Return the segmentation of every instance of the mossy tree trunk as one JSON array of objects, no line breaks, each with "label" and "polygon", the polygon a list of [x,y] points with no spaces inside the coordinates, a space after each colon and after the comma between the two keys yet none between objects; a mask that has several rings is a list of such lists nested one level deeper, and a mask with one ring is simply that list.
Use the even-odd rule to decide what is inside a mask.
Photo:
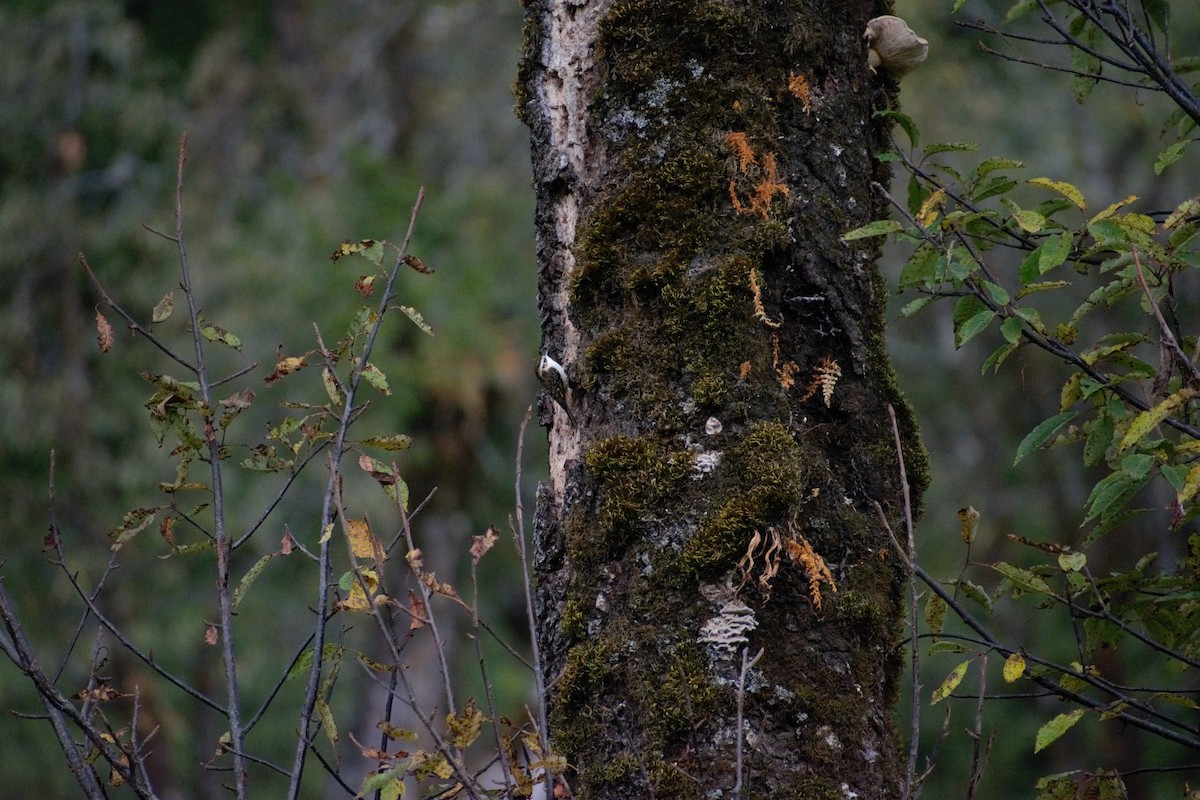
[{"label": "mossy tree trunk", "polygon": [[[544,347],[570,374],[574,424],[548,399],[541,416],[550,426],[551,480],[540,489],[537,515],[539,636],[551,693],[550,729],[555,749],[570,759],[572,788],[584,798],[730,797],[739,780],[737,752],[742,741],[741,797],[896,798],[900,771],[892,715],[899,677],[903,571],[876,510],[880,503],[895,530],[902,531],[902,494],[886,405],[898,410],[913,489],[922,486],[924,458],[883,348],[885,288],[875,270],[873,245],[841,242],[841,233],[887,213],[871,184],[890,177],[874,154],[885,148],[885,123],[871,114],[895,101],[895,86],[869,72],[862,33],[869,18],[890,11],[883,0],[530,0],[518,106],[532,134]],[[737,690],[745,658],[763,655],[746,673],[740,731]]]}]

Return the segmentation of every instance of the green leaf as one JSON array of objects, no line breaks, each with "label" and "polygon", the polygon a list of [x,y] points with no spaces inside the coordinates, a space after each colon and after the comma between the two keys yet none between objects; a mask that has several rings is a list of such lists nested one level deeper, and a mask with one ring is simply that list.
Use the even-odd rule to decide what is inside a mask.
[{"label": "green leaf", "polygon": [[995,312],[988,309],[978,313],[967,320],[955,330],[955,347],[960,347],[986,328],[995,317]]},{"label": "green leaf", "polygon": [[1160,151],[1156,159],[1154,166],[1154,173],[1159,176],[1166,167],[1172,164],[1180,159],[1191,140],[1187,139],[1183,139],[1174,143]]},{"label": "green leaf", "polygon": [[1039,245],[1038,274],[1043,274],[1065,262],[1071,253],[1074,237],[1072,231],[1065,231],[1059,234],[1051,236]]},{"label": "green leaf", "polygon": [[899,312],[899,316],[903,318],[911,316],[933,300],[935,298],[928,296],[924,296],[915,299],[904,305]]},{"label": "green leaf", "polygon": [[[284,680],[290,680],[304,674],[310,670],[313,662],[314,649],[310,647],[304,650],[289,669]],[[323,662],[336,659],[342,647],[336,643],[327,643],[322,647]]]},{"label": "green leaf", "polygon": [[434,332],[431,326],[426,322],[421,314],[414,308],[410,306],[400,305],[399,310],[407,316],[425,333],[430,336],[434,336]]},{"label": "green leaf", "polygon": [[996,371],[1011,354],[1019,349],[1022,344],[1018,343],[1009,343],[1002,345],[992,352],[984,362],[981,367],[981,374],[986,375],[989,369]]},{"label": "green leaf", "polygon": [[374,437],[363,440],[361,444],[380,448],[385,450],[392,451],[408,449],[411,445],[411,438],[403,434],[389,435],[391,436]]},{"label": "green leaf", "polygon": [[1071,20],[1069,28],[1071,36],[1080,42],[1082,47],[1070,47],[1070,65],[1077,74],[1072,76],[1071,82],[1075,92],[1077,102],[1083,103],[1098,83],[1095,77],[1102,73],[1102,64],[1099,58],[1093,54],[1098,50],[1101,36],[1099,28],[1085,15],[1080,13]]},{"label": "green leaf", "polygon": [[992,157],[982,162],[972,171],[976,179],[982,178],[995,171],[1005,169],[1018,169],[1024,167],[1024,163],[1019,160],[1001,157]]},{"label": "green leaf", "polygon": [[1120,466],[1121,470],[1125,475],[1134,480],[1139,480],[1147,475],[1155,463],[1155,457],[1147,453],[1132,453],[1121,459]]},{"label": "green leaf", "polygon": [[1074,551],[1075,552],[1063,553],[1058,556],[1058,562],[1061,569],[1065,572],[1077,572],[1085,566],[1087,561],[1086,555],[1082,552]]},{"label": "green leaf", "polygon": [[1084,196],[1082,192],[1072,184],[1043,177],[1028,179],[1029,184],[1042,187],[1058,193],[1069,200],[1077,207],[1082,210],[1086,208],[1086,204]]},{"label": "green leaf", "polygon": [[1013,201],[1007,198],[1002,198],[1002,202],[1009,210],[1014,220],[1021,229],[1028,233],[1038,233],[1045,227],[1047,218],[1035,211],[1022,209]]},{"label": "green leaf", "polygon": [[202,316],[199,321],[201,334],[206,340],[223,344],[233,349],[240,351],[242,346],[240,338],[219,326],[204,322]]},{"label": "green leaf", "polygon": [[1045,724],[1037,731],[1034,753],[1039,752],[1062,736],[1082,718],[1087,710],[1083,708],[1060,714]]},{"label": "green leaf", "polygon": [[1196,394],[1196,390],[1189,388],[1185,388],[1176,392],[1152,408],[1139,414],[1131,424],[1119,446],[1119,450],[1125,450],[1142,439],[1152,430],[1182,405],[1192,399]]},{"label": "green leaf", "polygon": [[1029,570],[1003,562],[992,563],[992,568],[1003,575],[1016,586],[1026,591],[1053,596],[1053,591],[1047,582],[1042,578]]},{"label": "green leaf", "polygon": [[1147,16],[1156,27],[1164,34],[1168,33],[1170,14],[1170,6],[1168,0],[1142,0],[1142,7]]},{"label": "green leaf", "polygon": [[1044,421],[1038,425],[1028,434],[1024,438],[1018,446],[1016,456],[1013,462],[1014,466],[1020,463],[1024,458],[1042,446],[1054,436],[1061,427],[1077,416],[1078,412],[1072,410],[1062,412]]},{"label": "green leaf", "polygon": [[993,303],[999,306],[1004,306],[1008,304],[1010,300],[1008,292],[1002,287],[989,281],[982,281],[983,287],[988,294]]},{"label": "green leaf", "polygon": [[947,581],[948,584],[954,586],[967,597],[979,605],[988,612],[992,612],[993,604],[992,599],[982,587],[970,581],[963,579]]},{"label": "green leaf", "polygon": [[920,285],[931,286],[937,278],[937,268],[942,257],[941,253],[933,247],[923,243],[912,254],[902,269],[899,280],[899,288],[904,289]]},{"label": "green leaf", "polygon": [[164,296],[154,308],[152,312],[152,322],[156,324],[166,321],[172,314],[175,306],[175,302],[173,292],[167,292]]},{"label": "green leaf", "polygon": [[1038,8],[1038,4],[1036,0],[1019,0],[1019,2],[1015,3],[1008,11],[1003,21],[1005,23],[1010,23],[1030,13]]},{"label": "green leaf", "polygon": [[968,295],[959,299],[954,307],[953,318],[955,334],[955,346],[960,347],[966,342],[982,331],[995,316],[995,312],[991,311],[978,297]]},{"label": "green leaf", "polygon": [[1112,418],[1106,414],[1102,414],[1089,427],[1083,453],[1083,464],[1090,467],[1100,463],[1112,442],[1114,431],[1114,424]]},{"label": "green leaf", "polygon": [[903,226],[896,220],[877,220],[847,232],[841,237],[841,241],[850,241],[877,236],[887,235],[902,230]]},{"label": "green leaf", "polygon": [[375,365],[368,361],[362,371],[362,377],[366,382],[386,396],[391,394],[390,389],[386,375]]},{"label": "green leaf", "polygon": [[1024,284],[1017,294],[1017,299],[1039,292],[1069,287],[1072,282],[1065,280],[1050,281]]},{"label": "green leaf", "polygon": [[260,557],[257,561],[243,577],[233,592],[232,597],[232,606],[235,611],[250,587],[259,576],[269,561],[279,554],[278,552],[273,552]]},{"label": "green leaf", "polygon": [[1002,334],[1007,341],[1012,344],[1016,344],[1020,342],[1022,338],[1022,333],[1024,326],[1024,320],[1018,317],[1010,317],[1002,323],[1001,328]]},{"label": "green leaf", "polygon": [[956,666],[937,689],[933,693],[931,699],[931,705],[935,705],[954,691],[964,678],[970,661],[962,662]]},{"label": "green leaf", "polygon": [[[1085,505],[1090,509],[1081,526],[1098,516],[1103,522],[1108,522],[1149,480],[1145,476],[1135,479],[1120,470],[1105,477],[1094,486]],[[1093,531],[1091,536],[1097,536],[1100,532]]]},{"label": "green leaf", "polygon": [[368,773],[364,779],[359,792],[355,797],[362,798],[372,796],[376,791],[387,793],[395,784],[403,788],[403,781],[406,775],[406,769],[399,767],[390,767],[378,772]]},{"label": "green leaf", "polygon": [[934,143],[925,148],[925,157],[944,152],[961,152],[966,151],[973,152],[979,150],[979,145],[973,142],[967,141],[956,142]]},{"label": "green leaf", "polygon": [[955,13],[965,4],[966,0],[956,0],[951,13]]},{"label": "green leaf", "polygon": [[874,112],[873,116],[879,118],[887,118],[893,120],[897,125],[903,129],[908,137],[913,148],[919,146],[919,129],[913,120],[906,115],[898,111],[890,110],[882,110]]}]

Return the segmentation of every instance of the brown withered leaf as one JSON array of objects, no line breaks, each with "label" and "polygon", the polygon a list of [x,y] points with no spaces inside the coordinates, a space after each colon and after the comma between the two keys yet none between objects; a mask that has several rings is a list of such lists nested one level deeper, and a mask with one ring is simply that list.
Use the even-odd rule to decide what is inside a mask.
[{"label": "brown withered leaf", "polygon": [[221,406],[232,409],[244,409],[250,407],[255,397],[253,390],[248,387],[220,401]]},{"label": "brown withered leaf", "polygon": [[175,539],[173,533],[173,529],[175,518],[171,516],[166,516],[159,522],[159,530],[160,534],[166,543],[171,546],[175,546]]},{"label": "brown withered leaf", "polygon": [[404,263],[416,271],[423,274],[432,274],[436,271],[419,258],[410,254],[406,254],[403,259]]},{"label": "brown withered leaf", "polygon": [[291,533],[289,528],[285,525],[284,533],[280,543],[280,553],[283,555],[289,555],[293,552],[295,545],[295,541]]},{"label": "brown withered leaf", "polygon": [[214,646],[218,643],[219,637],[218,627],[213,623],[205,621],[206,629],[204,639],[205,645]]},{"label": "brown withered leaf", "polygon": [[417,630],[425,626],[427,621],[425,605],[422,599],[410,588],[408,594],[410,618],[410,631]]},{"label": "brown withered leaf", "polygon": [[474,536],[472,542],[470,549],[473,564],[477,564],[482,557],[489,551],[499,538],[499,533],[495,526],[490,526],[483,534]]},{"label": "brown withered leaf", "polygon": [[362,470],[368,473],[378,482],[384,486],[393,485],[397,483],[397,477],[394,470],[381,462],[366,455],[361,455],[359,461],[359,465]]},{"label": "brown withered leaf", "polygon": [[97,308],[96,315],[97,339],[99,348],[102,353],[107,353],[112,349],[114,342],[113,328],[101,312]]},{"label": "brown withered leaf", "polygon": [[120,693],[103,682],[98,682],[95,686],[86,688],[77,693],[77,697],[86,702],[105,702],[119,697]]},{"label": "brown withered leaf", "polygon": [[374,282],[377,277],[376,275],[364,275],[359,278],[355,284],[355,290],[361,295],[365,297],[369,297],[373,295],[374,291]]},{"label": "brown withered leaf", "polygon": [[273,372],[263,379],[269,385],[285,376],[300,370],[307,365],[306,357],[303,356],[283,357],[277,364]]}]

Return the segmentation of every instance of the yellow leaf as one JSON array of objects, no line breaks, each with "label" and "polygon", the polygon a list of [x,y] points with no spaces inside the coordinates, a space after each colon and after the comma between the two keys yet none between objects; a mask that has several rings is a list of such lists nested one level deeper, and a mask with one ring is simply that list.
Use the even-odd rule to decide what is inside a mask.
[{"label": "yellow leaf", "polygon": [[1022,676],[1026,667],[1026,663],[1022,654],[1018,653],[1013,653],[1009,655],[1004,664],[1003,673],[1004,680],[1008,683],[1012,683]]},{"label": "yellow leaf", "polygon": [[1178,501],[1181,505],[1191,500],[1200,488],[1200,464],[1194,464],[1187,474],[1183,484],[1178,493]]},{"label": "yellow leaf", "polygon": [[463,751],[478,738],[482,725],[488,719],[477,707],[475,699],[471,697],[459,714],[448,714],[446,719],[447,729],[454,747]]},{"label": "yellow leaf", "polygon": [[1171,395],[1154,407],[1141,413],[1134,419],[1122,440],[1119,449],[1123,451],[1135,444],[1143,438],[1154,428],[1181,406],[1196,395],[1196,390],[1189,388],[1184,388]]},{"label": "yellow leaf", "polygon": [[1089,220],[1089,225],[1100,220],[1105,219],[1113,215],[1119,209],[1138,199],[1136,195],[1129,195],[1124,200],[1114,203],[1095,215],[1094,217]]},{"label": "yellow leaf", "polygon": [[941,208],[944,203],[946,195],[946,190],[944,187],[939,189],[928,197],[923,203],[917,215],[917,223],[923,227],[927,227],[935,221]]},{"label": "yellow leaf", "polygon": [[382,545],[370,529],[369,522],[365,519],[357,520],[347,520],[345,531],[355,557],[362,559],[369,559],[378,563],[386,559]]},{"label": "yellow leaf", "polygon": [[1084,196],[1080,190],[1072,184],[1064,182],[1052,180],[1048,178],[1040,177],[1031,179],[1027,183],[1046,188],[1061,194],[1077,206],[1081,210],[1086,207]]},{"label": "yellow leaf", "polygon": [[363,583],[373,595],[378,587],[378,576],[373,570],[363,569],[360,573],[362,580],[353,580],[347,599],[341,603],[340,609],[351,612],[364,611],[371,607],[371,603],[363,589]]},{"label": "yellow leaf", "polygon": [[963,661],[946,677],[942,683],[933,693],[931,700],[931,705],[936,704],[946,697],[950,695],[963,679],[970,661]]}]

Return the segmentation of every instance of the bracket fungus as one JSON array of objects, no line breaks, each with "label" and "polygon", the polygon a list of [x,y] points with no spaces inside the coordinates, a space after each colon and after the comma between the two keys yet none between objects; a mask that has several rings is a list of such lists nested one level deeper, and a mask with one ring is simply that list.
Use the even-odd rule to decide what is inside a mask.
[{"label": "bracket fungus", "polygon": [[871,73],[876,74],[880,69],[894,80],[898,81],[925,61],[928,53],[928,42],[915,34],[903,19],[890,15],[883,15],[870,20],[863,35],[868,44],[868,62]]}]

